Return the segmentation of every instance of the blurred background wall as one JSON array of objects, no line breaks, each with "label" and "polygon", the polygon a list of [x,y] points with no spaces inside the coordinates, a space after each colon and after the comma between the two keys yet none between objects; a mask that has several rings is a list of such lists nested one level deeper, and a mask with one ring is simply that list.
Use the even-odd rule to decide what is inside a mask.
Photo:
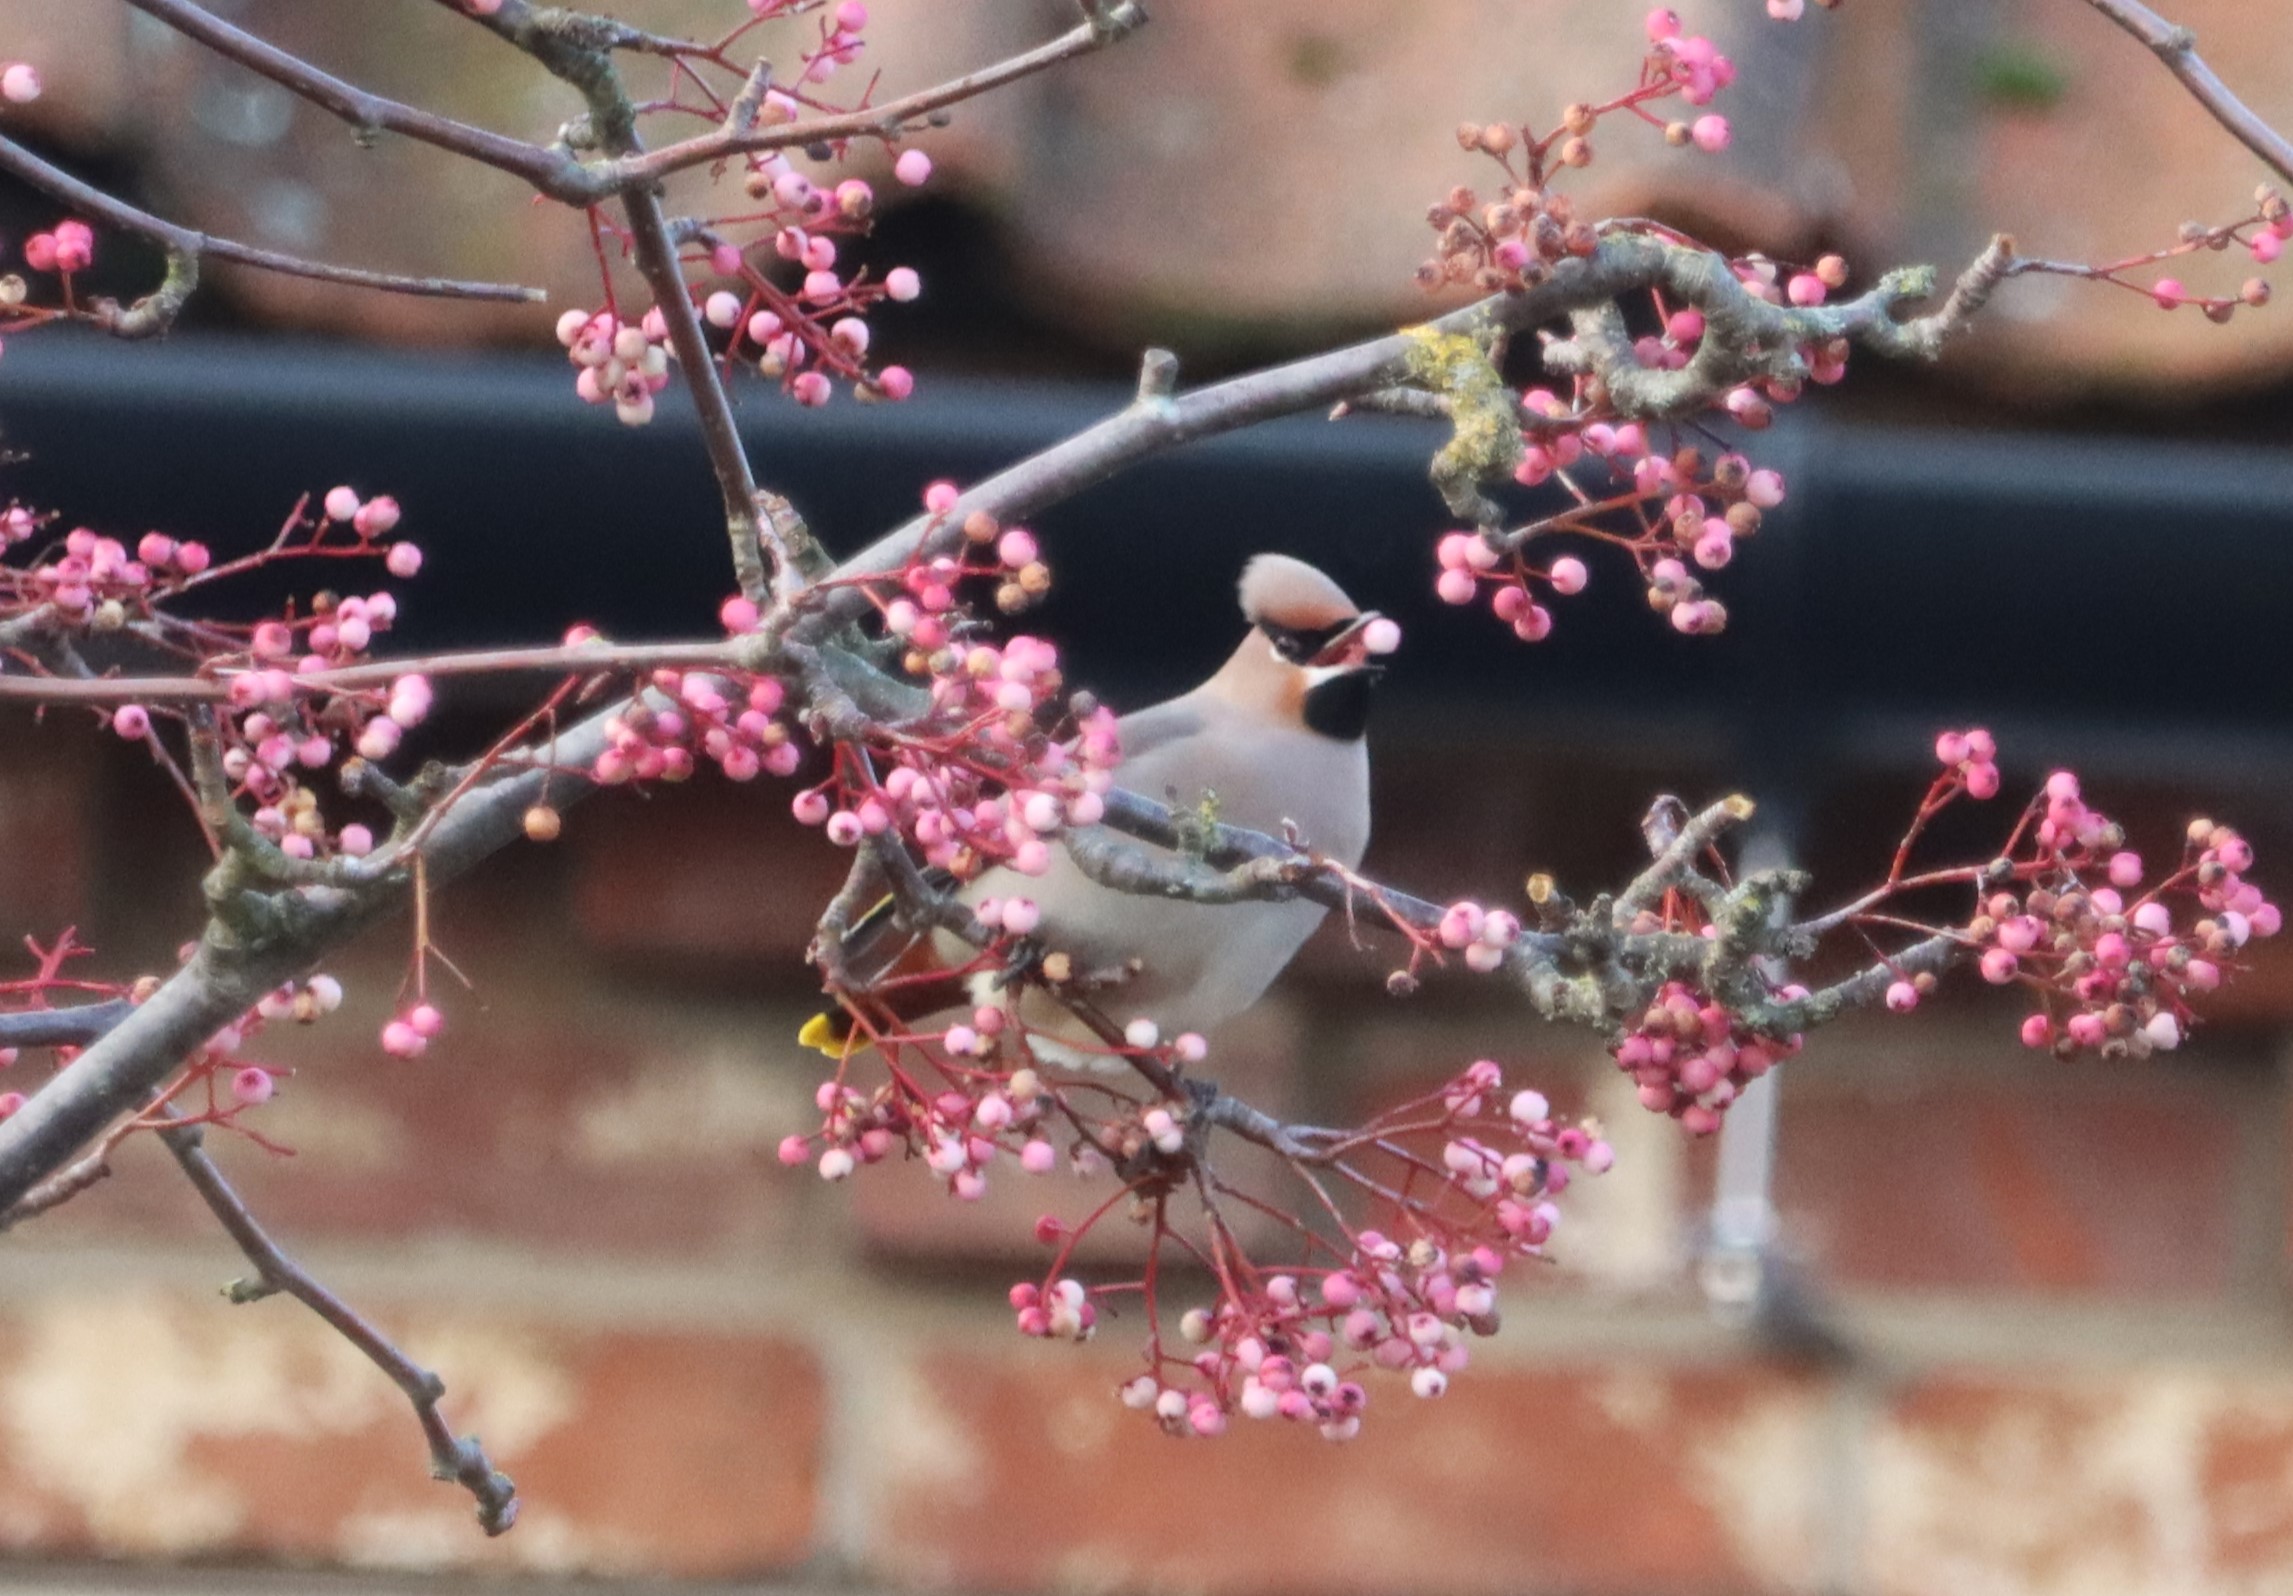
[{"label": "blurred background wall", "polygon": [[[353,999],[336,1023],[277,1041],[295,1075],[265,1122],[297,1154],[219,1153],[279,1236],[434,1365],[526,1497],[521,1526],[489,1545],[423,1459],[397,1394],[288,1303],[222,1304],[238,1261],[153,1148],[133,1148],[106,1186],[7,1239],[0,1314],[0,1584],[300,1589],[321,1566],[490,1579],[594,1578],[1019,1592],[2145,1592],[2293,1589],[2293,1346],[2286,1311],[2293,964],[2262,955],[2190,1049],[2152,1065],[2058,1065],[2013,1046],[2013,1013],[1974,994],[1826,1032],[1780,1079],[1764,1314],[1715,1312],[1745,1260],[1714,1249],[1715,1151],[1642,1114],[1591,1040],[1530,1028],[1464,981],[1390,1001],[1384,955],[1328,933],[1216,1055],[1245,1096],[1319,1120],[1368,1113],[1486,1054],[1609,1124],[1620,1166],[1578,1190],[1549,1276],[1510,1290],[1504,1332],[1437,1406],[1381,1386],[1356,1444],[1247,1424],[1214,1445],[1168,1442],[1112,1401],[1139,1331],[1120,1319],[1088,1350],[1021,1342],[1001,1304],[1046,1197],[1010,1176],[975,1208],[896,1168],[830,1191],[771,1162],[815,1078],[790,1042],[814,995],[801,952],[842,861],[785,817],[785,787],[702,784],[586,806],[554,848],[520,850],[441,903],[435,929],[474,984],[425,1060],[389,1062],[370,1043],[405,972],[404,940],[380,935],[337,964]],[[2293,542],[2283,313],[2242,314],[2226,329],[2102,288],[2021,283],[1936,373],[1860,369],[1757,442],[1794,494],[1724,580],[1729,636],[1675,639],[1608,568],[1536,649],[1430,600],[1429,431],[1404,421],[1297,422],[1182,452],[1092,491],[1043,523],[1060,583],[1037,625],[1120,707],[1190,684],[1232,645],[1231,575],[1260,547],[1315,557],[1407,630],[1375,733],[1379,873],[1430,894],[1512,885],[1533,868],[1589,891],[1629,870],[1649,798],[1755,792],[1768,836],[1843,894],[1882,871],[1941,725],[1992,724],[2022,777],[2070,762],[2153,854],[2210,811],[2287,857],[2293,718],[2280,662]],[[742,408],[760,470],[842,548],[887,526],[934,476],[972,477],[1114,409],[1141,342],[1166,342],[1200,375],[1418,318],[1424,204],[1474,171],[1449,129],[1622,87],[1637,60],[1638,8],[1601,0],[1270,0],[1247,8],[1167,0],[1133,43],[967,113],[933,146],[943,174],[870,248],[924,270],[927,296],[877,329],[924,380],[911,405],[804,413],[751,388]],[[577,618],[630,638],[695,630],[724,590],[710,489],[684,412],[634,433],[575,403],[540,312],[507,316],[234,279],[161,349],[11,338],[0,367],[9,492],[113,532],[159,526],[233,549],[265,538],[297,494],[341,481],[399,496],[431,559],[404,610],[407,647],[555,635]],[[1999,226],[2048,255],[2129,255],[2245,205],[2258,172],[2138,49],[2073,0],[1862,3],[1779,30],[1747,3],[1682,8],[1742,61],[1737,148],[1717,162],[1605,135],[1584,194],[1781,254],[1960,260]],[[97,0],[0,4],[0,49],[41,62],[44,147],[186,222],[371,265],[545,279],[561,303],[595,299],[578,224],[394,144],[359,151],[335,125]],[[163,968],[194,925],[196,836],[162,781],[117,744],[62,716],[0,726],[0,927],[79,927],[115,971]],[[247,0],[232,16],[355,80],[527,133],[568,108],[437,7]],[[879,65],[896,88],[1043,36],[1066,12],[1011,0],[881,0]],[[2269,0],[2180,0],[2231,83],[2282,124],[2293,119],[2293,13]],[[506,706],[478,694],[431,732],[452,751]],[[630,6],[632,19],[699,30],[722,6]],[[0,241],[53,215],[0,195]],[[2183,274],[2226,291],[2251,268],[2232,256]]]}]

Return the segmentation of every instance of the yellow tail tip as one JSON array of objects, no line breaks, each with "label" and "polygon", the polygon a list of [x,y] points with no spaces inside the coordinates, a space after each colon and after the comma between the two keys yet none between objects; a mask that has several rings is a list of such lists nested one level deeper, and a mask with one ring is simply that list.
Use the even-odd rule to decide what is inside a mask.
[{"label": "yellow tail tip", "polygon": [[820,1052],[831,1058],[840,1060],[844,1056],[846,1036],[837,1023],[838,1016],[832,1012],[822,1012],[811,1017],[800,1030],[797,1039],[800,1045]]}]

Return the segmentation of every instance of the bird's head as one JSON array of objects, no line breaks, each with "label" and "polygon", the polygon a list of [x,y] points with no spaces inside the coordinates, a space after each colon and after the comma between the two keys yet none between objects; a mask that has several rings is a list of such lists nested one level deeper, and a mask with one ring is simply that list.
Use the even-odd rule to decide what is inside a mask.
[{"label": "bird's head", "polygon": [[1398,631],[1374,611],[1362,611],[1330,577],[1305,562],[1276,553],[1253,557],[1242,575],[1239,592],[1241,606],[1254,631],[1236,657],[1253,656],[1272,668],[1248,673],[1276,697],[1279,709],[1297,716],[1309,729],[1343,742],[1358,739],[1365,731],[1371,690],[1383,671],[1377,659],[1397,642]]}]

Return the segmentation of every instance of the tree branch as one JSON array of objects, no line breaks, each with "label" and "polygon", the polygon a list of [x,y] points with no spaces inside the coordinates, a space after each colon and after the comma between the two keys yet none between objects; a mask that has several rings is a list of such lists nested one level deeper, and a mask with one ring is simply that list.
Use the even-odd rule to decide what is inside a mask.
[{"label": "tree branch", "polygon": [[[984,508],[1006,521],[1044,507],[1165,448],[1410,380],[1429,341],[1456,335],[1489,340],[1661,282],[1711,314],[1757,303],[1710,252],[1635,233],[1605,236],[1591,256],[1563,260],[1537,288],[1493,297],[1423,327],[1173,396],[1166,362],[1125,411],[975,486],[947,516],[911,520],[839,566],[837,576],[867,576],[952,546],[969,511]],[[402,875],[347,884],[319,881],[226,899],[194,958],[121,1024],[78,1057],[0,1127],[0,1209],[15,1201],[153,1091],[184,1058],[271,988],[308,972],[328,949],[402,904],[409,888]],[[1573,926],[1568,934],[1527,934],[1507,952],[1507,961],[1540,1015],[1608,1025],[1651,972],[1696,973],[1715,953],[1701,937],[1643,938],[1628,949],[1639,964],[1628,969],[1614,931]],[[441,820],[423,852],[433,887],[522,835],[522,813],[549,781],[553,802],[573,802],[592,788],[579,774],[606,745],[604,712],[558,736],[552,769],[529,769],[463,796]],[[867,724],[832,662],[852,659],[847,650],[813,643],[870,608],[865,593],[841,586],[780,606],[761,634],[739,640],[733,652],[746,669],[798,667],[831,736],[859,735]],[[1933,353],[1939,317],[1897,324],[1891,312],[1925,285],[1899,273],[1879,290],[1832,308],[1745,311],[1741,325],[1767,327],[1772,313],[1793,338],[1849,336],[1895,352]],[[482,22],[515,41],[534,38],[554,71],[588,83],[597,63],[543,30],[542,14],[519,0]],[[1108,823],[1169,848],[1179,843],[1169,812],[1133,795],[1109,795]],[[1273,838],[1209,827],[1207,862],[1219,869],[1298,852]],[[1350,908],[1362,885],[1319,864],[1293,890],[1326,906]],[[1440,905],[1381,891],[1379,910],[1422,934],[1439,924]],[[613,83],[589,83],[610,112]]]},{"label": "tree branch", "polygon": [[392,131],[519,177],[543,192],[579,205],[583,168],[570,156],[376,95],[341,80],[212,14],[189,0],[127,0],[130,5],[325,110],[352,126],[364,143],[379,131]]},{"label": "tree branch", "polygon": [[638,266],[667,325],[671,348],[700,420],[702,437],[723,504],[734,572],[740,592],[760,607],[770,599],[770,586],[763,560],[757,484],[732,414],[730,402],[693,305],[655,188],[639,185],[622,197]]},{"label": "tree branch", "polygon": [[407,276],[328,264],[249,245],[184,227],[143,211],[74,178],[9,139],[0,136],[0,171],[7,171],[86,216],[161,244],[170,254],[169,278],[154,295],[128,310],[98,308],[95,320],[126,336],[146,336],[166,330],[197,280],[196,263],[202,257],[345,286],[420,296],[492,301],[541,302],[547,297],[541,289],[501,283]]},{"label": "tree branch", "polygon": [[[724,669],[745,661],[750,654],[739,642],[703,642],[618,645],[598,642],[572,645],[471,650],[377,661],[294,675],[297,689],[317,693],[384,689],[407,674],[447,677],[525,673],[593,674],[622,671],[639,673],[658,668]],[[228,700],[230,676],[215,678],[187,675],[58,677],[0,674],[0,702],[101,705],[222,703]]]},{"label": "tree branch", "polygon": [[2293,143],[2236,97],[2198,54],[2193,30],[2172,24],[2139,0],[2086,0],[2091,7],[2147,46],[2224,129],[2288,183],[2293,183]]},{"label": "tree branch", "polygon": [[[1429,347],[1449,337],[1493,340],[1657,286],[1707,315],[1706,350],[1679,373],[1648,373],[1667,384],[1644,394],[1653,410],[1678,414],[1710,403],[1749,374],[1805,375],[1800,346],[1845,337],[1891,355],[1933,358],[1980,297],[1955,294],[1941,312],[1908,322],[1894,319],[1900,306],[1933,292],[1934,274],[1925,268],[1894,272],[1866,294],[1834,306],[1786,309],[1752,297],[1721,255],[1634,231],[1608,233],[1590,256],[1565,258],[1537,286],[1492,296],[1421,327],[1239,376],[1181,395],[1149,393],[1100,423],[971,487],[945,515],[910,519],[841,563],[835,575],[848,579],[895,569],[912,555],[951,552],[967,515],[979,509],[1007,522],[1038,512],[1141,460],[1176,446],[1286,415],[1411,383],[1422,371]],[[823,611],[833,623],[853,619],[867,607],[863,595],[839,594]],[[1974,278],[2002,245],[1996,244],[1967,274]]]},{"label": "tree branch", "polygon": [[408,1398],[429,1447],[434,1478],[461,1484],[475,1498],[478,1521],[489,1536],[498,1536],[514,1526],[519,1506],[512,1479],[495,1469],[476,1437],[457,1437],[438,1409],[446,1388],[437,1374],[412,1361],[378,1329],[289,1258],[258,1223],[204,1149],[202,1127],[177,1123],[158,1133],[201,1198],[256,1269],[256,1280],[234,1282],[225,1292],[234,1303],[247,1303],[281,1291],[301,1302],[392,1380]]},{"label": "tree branch", "polygon": [[[350,885],[315,883],[271,891],[242,890],[216,913],[191,958],[124,1019],[50,1079],[18,1112],[0,1123],[0,1212],[11,1206],[122,1116],[140,1109],[184,1060],[276,986],[308,974],[328,951],[405,906],[412,889],[407,872],[397,872],[384,879]],[[556,736],[554,765],[522,771],[463,794],[440,819],[423,850],[427,883],[437,889],[523,835],[523,815],[546,789],[551,803],[563,810],[595,790],[583,773],[608,744],[606,727],[618,711],[600,711]]]},{"label": "tree branch", "polygon": [[41,1009],[0,1013],[0,1048],[84,1046],[100,1038],[124,1019],[136,1006],[128,999],[122,998],[58,1009]]}]

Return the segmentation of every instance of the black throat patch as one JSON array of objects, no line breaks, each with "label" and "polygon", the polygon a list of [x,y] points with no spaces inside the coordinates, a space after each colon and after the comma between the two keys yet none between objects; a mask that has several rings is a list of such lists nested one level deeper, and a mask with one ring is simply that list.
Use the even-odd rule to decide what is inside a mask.
[{"label": "black throat patch", "polygon": [[1365,733],[1372,692],[1382,672],[1373,666],[1344,671],[1309,688],[1304,698],[1303,719],[1308,728],[1323,736],[1343,742],[1359,740]]}]

